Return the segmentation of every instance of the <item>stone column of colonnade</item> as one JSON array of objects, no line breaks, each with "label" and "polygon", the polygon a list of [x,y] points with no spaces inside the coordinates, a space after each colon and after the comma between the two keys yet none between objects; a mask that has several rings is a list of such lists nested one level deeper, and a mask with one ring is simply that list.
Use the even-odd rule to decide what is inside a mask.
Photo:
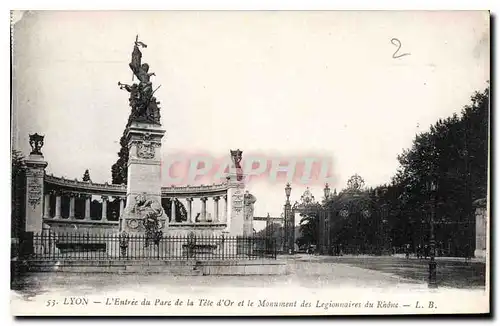
[{"label": "stone column of colonnade", "polygon": [[193,198],[186,198],[187,204],[187,215],[188,213],[187,219],[188,223],[195,223],[192,212],[192,206]]},{"label": "stone column of colonnade", "polygon": [[51,217],[50,212],[50,193],[46,193],[44,196],[44,218],[49,218]]},{"label": "stone column of colonnade", "polygon": [[122,216],[124,211],[124,197],[118,197],[119,201],[120,201],[119,204],[119,216]]},{"label": "stone column of colonnade", "polygon": [[85,207],[84,220],[88,220],[87,221],[91,219],[90,212],[91,195],[86,194],[85,196],[84,194],[85,202]]},{"label": "stone column of colonnade", "polygon": [[212,221],[216,223],[220,222],[219,221],[219,204],[220,196],[215,196],[213,197],[214,205],[214,216]]},{"label": "stone column of colonnade", "polygon": [[56,198],[55,205],[55,212],[54,219],[59,219],[62,217],[61,214],[61,192],[57,191],[55,193]]},{"label": "stone column of colonnade", "polygon": [[206,202],[208,198],[206,197],[201,197],[200,199],[202,203],[202,205],[200,217],[200,222],[205,222],[207,221],[206,216],[207,218],[206,206]]},{"label": "stone column of colonnade", "polygon": [[102,196],[102,208],[101,217],[102,221],[107,221],[107,206],[108,196]]},{"label": "stone column of colonnade", "polygon": [[176,219],[176,208],[175,204],[177,199],[175,198],[171,198],[171,222],[176,222],[175,217]]},{"label": "stone column of colonnade", "polygon": [[223,214],[221,222],[223,223],[227,223],[228,215],[228,196],[227,194],[223,196],[224,201],[224,205]]},{"label": "stone column of colonnade", "polygon": [[70,199],[69,204],[69,219],[73,220],[74,218],[75,220],[75,202],[77,194],[73,193],[70,193],[69,196]]}]

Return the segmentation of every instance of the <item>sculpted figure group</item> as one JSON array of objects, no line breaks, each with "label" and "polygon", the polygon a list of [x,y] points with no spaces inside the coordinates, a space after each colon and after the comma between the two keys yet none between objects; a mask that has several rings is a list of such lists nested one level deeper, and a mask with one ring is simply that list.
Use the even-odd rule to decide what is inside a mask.
[{"label": "sculpted figure group", "polygon": [[140,194],[135,197],[136,202],[132,209],[132,213],[142,217],[144,226],[146,233],[146,241],[145,246],[148,247],[150,242],[152,242],[157,245],[163,236],[161,229],[162,225],[161,226],[160,218],[163,214],[163,209],[160,203],[156,201],[151,199],[147,199],[145,194]]},{"label": "sculpted figure group", "polygon": [[149,73],[149,65],[146,63],[142,63],[142,53],[139,48],[139,46],[146,48],[147,46],[136,38],[132,54],[132,58],[129,66],[132,71],[134,76],[139,80],[139,84],[135,83],[131,85],[125,84],[118,82],[119,89],[124,89],[130,93],[129,104],[132,109],[132,121],[145,122],[160,124],[160,110],[159,106],[160,102],[153,96],[156,90],[153,90],[152,82],[150,80],[151,76],[155,76],[155,73]]}]

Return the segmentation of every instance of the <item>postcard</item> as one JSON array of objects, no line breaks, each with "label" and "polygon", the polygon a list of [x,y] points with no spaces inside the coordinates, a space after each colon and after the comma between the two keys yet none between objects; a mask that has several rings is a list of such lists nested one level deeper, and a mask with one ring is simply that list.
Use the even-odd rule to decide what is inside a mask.
[{"label": "postcard", "polygon": [[14,316],[242,316],[490,314],[490,15],[488,11],[12,11],[12,122],[11,311]]}]

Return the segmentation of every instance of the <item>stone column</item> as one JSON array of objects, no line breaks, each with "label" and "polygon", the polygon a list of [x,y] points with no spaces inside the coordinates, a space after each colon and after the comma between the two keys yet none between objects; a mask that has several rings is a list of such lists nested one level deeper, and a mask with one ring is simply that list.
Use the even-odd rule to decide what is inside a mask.
[{"label": "stone column", "polygon": [[200,199],[202,203],[202,207],[201,211],[200,222],[206,222],[206,205],[207,197],[201,197]]},{"label": "stone column", "polygon": [[227,223],[228,203],[227,199],[227,195],[223,195],[224,203],[223,207],[223,211],[222,218],[220,222],[225,223]]},{"label": "stone column", "polygon": [[44,217],[46,218],[50,218],[50,193],[46,193],[44,197]]},{"label": "stone column", "polygon": [[187,203],[187,207],[188,219],[187,219],[189,223],[195,223],[194,219],[193,221],[192,210],[192,204],[193,198],[186,198]]},{"label": "stone column", "polygon": [[176,198],[171,198],[171,220],[172,222],[176,222],[176,209],[175,204]]},{"label": "stone column", "polygon": [[84,195],[85,201],[85,211],[84,220],[90,220],[90,209],[91,195]]},{"label": "stone column", "polygon": [[215,196],[213,197],[214,203],[214,213],[213,222],[219,223],[219,205],[220,196]]},{"label": "stone column", "polygon": [[103,221],[107,221],[107,206],[108,196],[102,196],[102,213],[101,220]]},{"label": "stone column", "polygon": [[70,196],[69,207],[69,219],[74,219],[75,217],[75,204],[76,194],[74,193],[70,193],[69,196]]},{"label": "stone column", "polygon": [[61,192],[56,192],[55,211],[54,219],[60,219],[61,217]]},{"label": "stone column", "polygon": [[119,212],[120,218],[123,214],[124,208],[124,199],[121,197],[119,197]]}]

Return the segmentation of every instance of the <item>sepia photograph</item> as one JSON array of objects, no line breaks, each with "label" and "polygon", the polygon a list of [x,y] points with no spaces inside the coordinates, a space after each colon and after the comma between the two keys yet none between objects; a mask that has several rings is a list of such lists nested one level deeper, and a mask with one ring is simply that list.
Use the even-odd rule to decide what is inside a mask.
[{"label": "sepia photograph", "polygon": [[485,11],[25,11],[11,11],[11,186],[10,308],[12,316],[297,316],[490,314],[490,12]]}]

